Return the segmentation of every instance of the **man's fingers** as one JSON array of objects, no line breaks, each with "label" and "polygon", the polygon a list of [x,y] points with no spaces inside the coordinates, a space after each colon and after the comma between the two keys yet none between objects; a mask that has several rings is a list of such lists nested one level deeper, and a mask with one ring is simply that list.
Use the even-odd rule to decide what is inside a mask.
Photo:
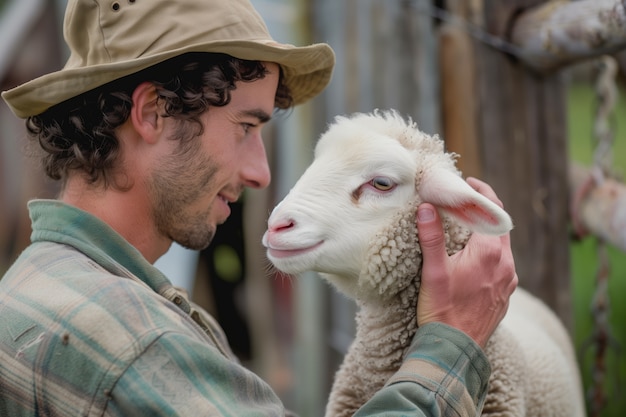
[{"label": "man's fingers", "polygon": [[433,264],[441,264],[447,256],[445,245],[445,238],[443,228],[437,210],[430,203],[424,203],[419,206],[417,213],[417,223],[418,235],[423,256],[425,263],[433,262]]}]

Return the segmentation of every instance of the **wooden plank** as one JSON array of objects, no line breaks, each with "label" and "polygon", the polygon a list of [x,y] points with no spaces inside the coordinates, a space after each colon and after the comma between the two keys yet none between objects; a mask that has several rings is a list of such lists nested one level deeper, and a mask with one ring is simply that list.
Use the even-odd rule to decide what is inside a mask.
[{"label": "wooden plank", "polygon": [[465,176],[473,176],[479,178],[483,176],[480,143],[477,137],[476,114],[478,110],[476,105],[475,72],[474,53],[471,39],[466,32],[451,24],[444,24],[439,31],[439,60],[441,80],[442,122],[443,136],[448,150],[459,154],[458,166]]}]

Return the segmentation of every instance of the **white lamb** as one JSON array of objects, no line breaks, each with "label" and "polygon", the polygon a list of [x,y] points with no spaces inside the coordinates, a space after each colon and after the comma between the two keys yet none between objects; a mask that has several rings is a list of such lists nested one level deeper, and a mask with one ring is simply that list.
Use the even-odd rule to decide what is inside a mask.
[{"label": "white lamb", "polygon": [[[450,254],[460,250],[466,243],[471,231],[495,234],[507,233],[512,227],[509,216],[495,204],[469,187],[455,166],[456,156],[445,152],[443,142],[418,130],[410,120],[405,120],[393,110],[337,118],[316,145],[314,161],[285,198],[272,212],[263,240],[269,259],[281,271],[294,274],[309,270],[317,271],[346,295],[356,300],[359,307],[356,336],[335,378],[326,412],[326,416],[350,416],[373,395],[398,368],[416,330],[416,303],[420,280],[421,255],[416,235],[415,216],[417,206],[422,202],[430,202],[438,207],[446,225],[447,245]],[[577,363],[569,336],[557,317],[541,301],[519,288],[512,297],[507,315],[490,340],[485,350],[492,366],[492,374],[482,415],[495,416],[577,417],[586,415]]]}]

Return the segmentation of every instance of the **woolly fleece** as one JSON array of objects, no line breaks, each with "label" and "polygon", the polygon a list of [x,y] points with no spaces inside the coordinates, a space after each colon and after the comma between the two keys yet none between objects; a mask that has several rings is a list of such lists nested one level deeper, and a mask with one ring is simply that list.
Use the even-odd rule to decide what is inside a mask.
[{"label": "woolly fleece", "polygon": [[[437,189],[424,190],[430,186],[426,183],[434,170],[446,170],[456,176],[462,175],[455,166],[456,155],[444,152],[443,140],[419,131],[413,122],[404,120],[394,111],[339,117],[318,143],[315,152],[316,160],[332,149],[330,135],[334,142],[355,131],[373,132],[360,140],[377,140],[379,135],[396,138],[411,156],[418,158],[414,194],[399,208],[390,214],[369,242],[368,250],[362,258],[362,266],[356,285],[348,283],[346,277],[336,271],[320,274],[348,296],[355,299],[359,308],[356,318],[356,335],[335,378],[325,416],[350,416],[380,389],[398,369],[416,331],[416,306],[421,276],[421,253],[416,231],[415,212],[422,199],[437,194]],[[581,417],[585,415],[582,389],[575,356],[569,336],[557,317],[538,299],[519,288],[512,297],[507,315],[490,340],[485,351],[493,368],[482,416],[530,416]],[[448,253],[452,254],[462,249],[472,233],[452,217],[453,213],[441,207]],[[290,274],[302,268],[315,270],[315,261],[308,260],[304,267],[293,261],[274,259],[279,270],[283,264]],[[301,194],[284,200],[277,211],[287,212],[295,200],[302,201]],[[309,181],[305,192],[325,194],[319,190],[313,190]],[[335,255],[347,259],[355,254],[341,253]],[[324,201],[328,207],[335,201]],[[324,171],[333,169],[325,165]]]}]

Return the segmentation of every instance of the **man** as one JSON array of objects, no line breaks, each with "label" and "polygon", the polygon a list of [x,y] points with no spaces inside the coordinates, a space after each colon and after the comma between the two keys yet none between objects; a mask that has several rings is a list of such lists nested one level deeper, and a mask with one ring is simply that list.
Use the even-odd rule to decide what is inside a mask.
[{"label": "man", "polygon": [[[33,227],[32,242],[0,282],[0,416],[112,416],[285,415],[284,407],[268,385],[238,364],[215,320],[186,300],[152,264],[174,241],[193,249],[205,248],[245,187],[262,188],[271,180],[260,132],[276,109],[285,109],[314,97],[328,84],[335,59],[331,49],[323,43],[300,48],[273,42],[259,16],[246,0],[129,0],[125,1],[69,0],[64,32],[72,53],[65,68],[2,93],[16,115],[27,119],[28,132],[42,148],[44,168],[50,177],[61,181],[62,189],[58,201],[32,201],[29,206]],[[517,284],[508,238],[474,236],[466,249],[454,257],[446,256],[441,225],[434,207],[424,203],[417,214],[425,263],[417,318],[421,327],[402,369],[384,389],[359,411],[360,415],[475,415],[483,403],[490,368],[481,349],[506,311],[508,298]],[[472,179],[472,186],[497,201],[488,185]]]}]

